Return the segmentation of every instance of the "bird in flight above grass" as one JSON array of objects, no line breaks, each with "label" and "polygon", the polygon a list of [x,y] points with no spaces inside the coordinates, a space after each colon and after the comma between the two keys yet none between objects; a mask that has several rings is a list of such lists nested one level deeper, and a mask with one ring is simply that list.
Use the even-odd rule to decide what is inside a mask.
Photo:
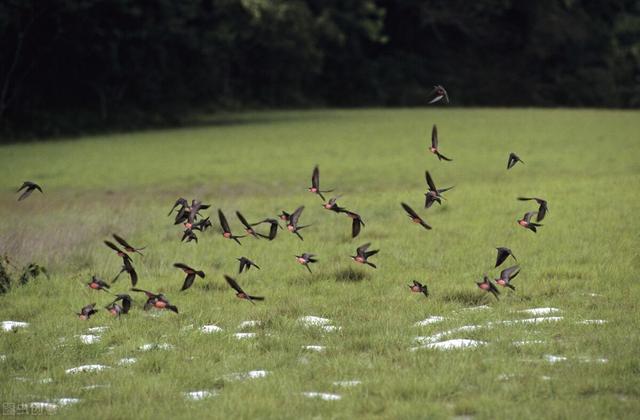
[{"label": "bird in flight above grass", "polygon": [[296,258],[298,263],[305,266],[310,273],[312,273],[312,272],[309,266],[310,263],[316,263],[318,260],[314,258],[316,254],[304,253],[301,255],[295,255]]},{"label": "bird in flight above grass", "polygon": [[535,233],[537,232],[537,228],[542,226],[544,225],[532,222],[531,223],[531,218],[538,212],[528,212],[524,214],[523,218],[518,220],[517,223],[521,226],[534,232]]},{"label": "bird in flight above grass", "polygon": [[354,212],[345,209],[344,213],[349,217],[352,219],[352,238],[354,238],[358,236],[361,230],[361,227],[364,227],[365,225],[360,215]]},{"label": "bird in flight above grass", "polygon": [[338,206],[337,201],[340,197],[341,196],[336,196],[338,197],[333,197],[329,199],[330,200],[323,204],[322,203],[322,207],[327,210],[333,211],[337,213],[345,212],[346,210],[345,208]]},{"label": "bird in flight above grass", "polygon": [[143,255],[140,251],[145,249],[145,247],[137,248],[136,248],[132,246],[123,238],[116,234],[112,234],[113,238],[123,247],[125,251],[133,253],[137,253],[141,255]]},{"label": "bird in flight above grass", "polygon": [[500,292],[495,285],[490,281],[489,277],[485,274],[482,282],[476,282],[477,286],[481,289],[483,290],[491,293],[499,300],[499,296]]},{"label": "bird in flight above grass", "polygon": [[94,314],[98,312],[95,308],[96,303],[92,303],[81,308],[80,312],[75,314],[82,320],[88,320]]},{"label": "bird in flight above grass", "polygon": [[244,226],[245,228],[245,232],[249,235],[253,236],[254,238],[259,239],[260,237],[257,233],[252,227],[252,223],[251,225],[242,214],[238,211],[236,211],[236,214],[238,218]]},{"label": "bird in flight above grass", "polygon": [[[115,300],[108,304],[105,308],[113,315],[117,317],[123,314],[127,314],[131,308],[132,302],[132,298],[127,294],[117,294]],[[122,301],[122,305],[118,304],[117,301]]]},{"label": "bird in flight above grass", "polygon": [[235,279],[227,275],[224,275],[225,279],[231,288],[232,287],[236,292],[236,296],[241,299],[245,299],[249,301],[254,304],[254,300],[260,301],[264,300],[264,297],[258,296],[251,296],[244,292]]},{"label": "bird in flight above grass", "polygon": [[95,276],[92,276],[91,281],[86,285],[90,288],[94,290],[102,290],[106,292],[107,292],[110,287],[106,282],[102,280]]},{"label": "bird in flight above grass", "polygon": [[356,255],[351,257],[356,263],[365,264],[377,269],[376,265],[368,261],[368,258],[378,253],[380,251],[378,250],[367,251],[367,250],[371,244],[370,243],[366,243],[357,248]]},{"label": "bird in flight above grass", "polygon": [[19,192],[24,189],[24,191],[19,197],[17,201],[21,201],[29,196],[34,190],[38,190],[42,193],[43,192],[40,186],[37,184],[33,182],[29,181],[24,181],[22,185],[15,193]]},{"label": "bird in flight above grass", "polygon": [[408,286],[412,292],[417,293],[423,293],[427,298],[429,295],[427,287],[427,286],[422,284],[417,281],[413,280],[413,285],[408,285]]},{"label": "bird in flight above grass", "polygon": [[445,104],[449,104],[449,98],[447,92],[443,86],[439,85],[435,85],[432,90],[429,94],[427,98],[429,100],[428,104],[433,104],[441,101]]},{"label": "bird in flight above grass", "polygon": [[520,159],[520,157],[515,154],[516,153],[511,152],[508,159],[507,169],[511,169],[517,162],[520,162],[524,164],[525,162]]},{"label": "bird in flight above grass", "polygon": [[205,274],[203,271],[194,269],[187,265],[183,263],[173,263],[174,267],[179,268],[187,274],[184,280],[183,287],[182,285],[181,291],[186,290],[191,287],[195,279],[196,275],[201,278],[205,278]]},{"label": "bird in flight above grass", "polygon": [[283,228],[279,225],[278,220],[271,218],[267,218],[260,221],[256,223],[250,225],[255,226],[259,225],[263,223],[269,223],[270,225],[270,230],[268,235],[264,235],[260,233],[257,233],[259,236],[271,240],[275,239],[276,235],[277,235],[278,229],[282,229]]},{"label": "bird in flight above grass", "polygon": [[148,310],[153,307],[159,309],[167,309],[172,311],[178,314],[178,308],[170,303],[166,297],[162,294],[157,294],[143,289],[131,288],[130,290],[132,291],[145,293],[147,300],[143,308],[144,310]]},{"label": "bird in flight above grass", "polygon": [[504,287],[507,287],[515,291],[515,287],[509,283],[519,274],[519,267],[520,266],[516,265],[503,270],[502,270],[498,279],[495,279],[496,284],[500,285]]},{"label": "bird in flight above grass", "polygon": [[517,259],[513,253],[509,248],[503,247],[498,247],[496,248],[497,252],[497,257],[495,267],[497,267],[503,263],[508,257],[510,254],[517,262]]},{"label": "bird in flight above grass", "polygon": [[436,125],[434,124],[432,128],[431,143],[431,147],[430,145],[429,151],[437,156],[439,160],[451,161],[453,160],[443,155],[439,152],[438,145],[438,134]]},{"label": "bird in flight above grass", "polygon": [[548,211],[548,205],[546,200],[540,198],[534,197],[518,197],[518,200],[523,201],[535,200],[539,206],[538,213],[537,211],[536,221],[539,222],[543,220],[545,216]]},{"label": "bird in flight above grass", "polygon": [[260,269],[260,267],[252,261],[246,257],[242,256],[242,257],[236,259],[239,261],[239,274],[243,272],[246,268],[247,272],[253,265],[255,268]]},{"label": "bird in flight above grass", "polygon": [[426,229],[429,230],[433,228],[427,224],[410,206],[403,202],[401,204],[404,209],[413,222],[422,226]]},{"label": "bird in flight above grass", "polygon": [[218,214],[220,223],[223,230],[223,237],[234,240],[236,242],[240,245],[241,245],[239,238],[242,238],[246,235],[239,236],[233,235],[230,229],[229,225],[225,216],[221,210],[222,209],[218,209]]},{"label": "bird in flight above grass", "polygon": [[313,170],[312,177],[312,186],[308,188],[308,191],[316,194],[324,201],[326,200],[325,199],[322,193],[325,192],[332,192],[333,190],[334,189],[329,190],[325,190],[321,191],[320,188],[320,180],[319,167],[320,166],[316,165]]},{"label": "bird in flight above grass", "polygon": [[446,199],[441,194],[455,187],[450,187],[442,189],[437,189],[433,180],[428,170],[425,174],[426,181],[429,188],[428,192],[425,195],[425,208],[431,207],[434,202],[438,202],[438,204],[441,204],[441,199]]},{"label": "bird in flight above grass", "polygon": [[302,212],[304,210],[304,206],[299,206],[289,218],[287,228],[290,232],[296,234],[302,241],[303,238],[298,231],[311,225],[298,226],[298,222]]}]

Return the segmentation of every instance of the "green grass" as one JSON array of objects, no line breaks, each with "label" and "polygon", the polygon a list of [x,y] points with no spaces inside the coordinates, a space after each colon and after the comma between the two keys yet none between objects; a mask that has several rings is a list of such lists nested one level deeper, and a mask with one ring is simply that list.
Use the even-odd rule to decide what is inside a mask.
[{"label": "green grass", "polygon": [[[249,113],[203,120],[199,127],[14,145],[0,146],[0,252],[21,265],[31,261],[45,265],[52,274],[0,297],[0,320],[30,321],[30,327],[11,333],[0,332],[0,378],[0,402],[19,403],[74,396],[82,402],[59,410],[67,418],[207,418],[455,418],[637,418],[640,414],[640,318],[637,313],[639,248],[640,112],[624,111],[468,109],[431,108],[406,110],[349,110]],[[84,288],[92,273],[108,279],[120,268],[118,258],[101,243],[115,232],[147,248],[144,258],[133,257],[140,276],[139,287],[164,292],[181,311],[153,317],[139,309],[144,299],[136,295],[136,309],[118,321],[103,311],[84,323],[72,314],[89,302],[108,303],[108,295]],[[200,236],[200,244],[179,243],[180,230],[166,214],[177,196],[203,199],[217,227],[216,208],[224,209],[234,229],[241,230],[233,212],[240,209],[251,222],[305,204],[302,222],[314,224],[303,232],[304,242],[282,230],[274,242],[245,238],[241,247],[211,230]],[[481,339],[489,344],[476,349],[409,351],[415,338],[463,326],[529,317],[517,310],[552,306],[562,310],[560,322],[507,325],[456,333],[447,338]],[[484,272],[494,275],[495,246],[510,246],[522,267],[515,294],[505,290],[499,302],[475,287]],[[343,195],[339,203],[362,214],[366,226],[358,239],[350,239],[350,219],[322,210],[319,199],[306,191],[315,163],[321,164],[321,184]],[[263,267],[237,278],[246,291],[267,297],[255,306],[235,298],[222,276],[237,273],[237,258],[243,254]],[[550,211],[537,235],[520,228],[514,221],[536,205],[515,200],[521,195],[546,197]],[[425,168],[441,187],[455,185],[444,205],[422,210]],[[186,292],[178,293],[184,276],[171,264],[180,261],[204,270],[207,275]],[[330,318],[342,330],[329,333],[300,326],[296,320],[305,314]],[[365,241],[381,252],[372,259],[379,269],[357,266],[348,257]],[[438,123],[441,151],[455,161],[440,162],[426,150],[431,124]],[[16,203],[15,188],[27,179],[40,182],[46,192]],[[398,203],[408,201],[435,228],[428,232],[409,222]],[[236,340],[233,336],[242,320],[262,320],[255,339]],[[109,326],[98,344],[85,345],[73,337],[94,326]],[[93,362],[113,366],[107,372],[65,375],[65,369]],[[319,255],[312,275],[296,263],[292,255],[306,251]],[[231,382],[226,375],[260,369],[272,372],[265,378]],[[217,389],[218,396],[201,401],[185,401],[182,392]],[[410,293],[406,285],[414,278],[428,284],[431,298]],[[313,400],[300,395],[307,391],[339,393],[341,401]],[[174,344],[175,350],[138,351],[142,343]],[[506,172],[508,152],[517,152],[526,163]],[[444,315],[445,321],[422,328],[412,325],[430,315]],[[224,327],[223,333],[204,335],[196,330],[205,323]],[[362,380],[362,385],[343,389],[331,383],[342,380]],[[301,345],[326,345],[324,354],[301,349]],[[567,356],[567,361],[549,364],[544,355]],[[137,364],[117,367],[122,357],[137,357]],[[580,325],[584,319],[606,319],[603,325]],[[545,342],[516,347],[512,342],[527,339]],[[130,285],[123,278],[112,289],[123,292]],[[607,358],[608,363],[584,362],[581,358]],[[475,311],[461,309],[485,304],[491,309]],[[106,388],[82,389],[91,384],[111,384]]]}]

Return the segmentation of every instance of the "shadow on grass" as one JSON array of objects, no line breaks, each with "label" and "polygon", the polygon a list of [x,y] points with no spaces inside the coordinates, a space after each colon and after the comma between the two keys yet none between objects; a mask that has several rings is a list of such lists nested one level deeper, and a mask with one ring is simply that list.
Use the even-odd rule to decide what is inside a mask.
[{"label": "shadow on grass", "polygon": [[448,292],[439,297],[446,302],[451,302],[460,303],[466,305],[476,306],[491,303],[492,300],[495,301],[495,298],[479,290],[477,292],[473,291],[454,291]]},{"label": "shadow on grass", "polygon": [[363,271],[355,270],[352,268],[345,268],[347,269],[342,269],[335,272],[334,276],[338,282],[359,282],[364,280],[368,278],[369,274]]}]

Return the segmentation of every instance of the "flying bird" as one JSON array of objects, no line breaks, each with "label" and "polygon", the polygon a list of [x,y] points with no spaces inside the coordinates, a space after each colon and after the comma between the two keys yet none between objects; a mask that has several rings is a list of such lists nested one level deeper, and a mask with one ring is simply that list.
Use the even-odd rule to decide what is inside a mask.
[{"label": "flying bird", "polygon": [[508,257],[510,254],[517,262],[517,259],[513,253],[509,248],[503,247],[497,247],[497,257],[495,267],[497,267],[501,265]]},{"label": "flying bird", "polygon": [[449,98],[447,93],[444,87],[440,85],[435,85],[432,90],[429,94],[427,98],[430,99],[428,103],[431,104],[441,101],[445,104],[449,104]]},{"label": "flying bird", "polygon": [[[105,308],[113,315],[117,317],[123,314],[127,314],[131,308],[132,302],[132,298],[127,294],[117,294],[115,300],[108,304]],[[117,303],[120,300],[122,304]]]},{"label": "flying bird", "polygon": [[137,284],[138,278],[137,272],[135,270],[130,259],[123,258],[123,266],[119,272],[111,282],[112,284],[116,282],[121,274],[125,272],[129,275],[131,281],[131,285],[134,286]]},{"label": "flying bird", "polygon": [[482,282],[476,282],[477,286],[481,289],[483,290],[491,293],[499,300],[499,296],[500,292],[495,285],[490,281],[489,277],[485,274]]},{"label": "flying bird", "polygon": [[323,204],[322,207],[327,210],[333,211],[337,213],[345,212],[347,210],[346,209],[337,205],[337,200],[341,197],[339,196],[337,197],[333,197],[329,199],[329,201]]},{"label": "flying bird", "polygon": [[[169,217],[177,207],[180,206],[181,208],[185,208],[188,207],[188,201],[184,198],[181,197],[177,199],[172,208],[168,214]],[[177,211],[180,212],[180,209]]]},{"label": "flying bird", "polygon": [[264,297],[258,296],[252,296],[247,294],[243,290],[238,284],[235,279],[225,274],[224,276],[227,282],[236,292],[236,296],[241,299],[245,299],[252,303],[255,300],[260,301],[264,300]]},{"label": "flying bird", "polygon": [[193,241],[197,242],[198,244],[198,237],[192,229],[185,229],[185,230],[181,239],[181,242],[184,242],[186,240],[187,243]]},{"label": "flying bird", "polygon": [[499,279],[495,279],[496,284],[500,285],[504,287],[507,287],[515,291],[515,287],[509,282],[512,280],[519,274],[519,266],[516,265],[508,268],[501,271]]},{"label": "flying bird", "polygon": [[91,281],[86,285],[90,288],[94,290],[102,290],[107,292],[110,287],[107,283],[100,279],[95,276],[92,276]]},{"label": "flying bird", "polygon": [[425,173],[425,178],[429,189],[427,193],[425,193],[425,208],[431,207],[434,202],[438,202],[438,204],[441,204],[441,200],[446,198],[441,194],[455,187],[454,186],[442,189],[437,189],[433,180],[428,170]]},{"label": "flying bird", "polygon": [[277,235],[278,229],[282,229],[283,228],[279,225],[278,220],[272,218],[268,218],[253,224],[250,226],[256,226],[263,223],[269,223],[270,225],[270,230],[268,235],[265,235],[258,233],[257,234],[262,237],[271,240],[275,239],[276,235]]},{"label": "flying bird", "polygon": [[38,190],[42,193],[43,192],[40,186],[37,184],[33,182],[29,181],[24,181],[22,185],[15,193],[19,192],[24,189],[24,191],[19,197],[17,201],[21,201],[29,196],[34,190]]},{"label": "flying bird", "polygon": [[325,190],[321,191],[320,188],[319,171],[319,167],[320,166],[316,165],[313,170],[312,177],[312,186],[307,190],[310,192],[317,194],[324,201],[326,200],[325,199],[322,193],[325,192],[331,192],[334,190]]},{"label": "flying bird", "polygon": [[512,168],[517,162],[520,162],[524,164],[525,162],[520,159],[515,153],[511,152],[508,159],[507,170]]},{"label": "flying bird", "polygon": [[365,225],[360,215],[356,213],[351,211],[345,210],[344,213],[349,217],[352,219],[352,238],[354,238],[358,236],[361,230],[361,227],[364,227]]},{"label": "flying bird", "polygon": [[180,291],[184,291],[191,287],[195,279],[196,275],[201,278],[205,278],[205,274],[203,271],[194,269],[183,263],[174,263],[173,266],[182,270],[187,274],[184,281],[183,285]]},{"label": "flying bird", "polygon": [[245,232],[249,235],[253,236],[254,238],[259,239],[260,237],[257,233],[252,227],[252,223],[251,225],[242,214],[238,211],[236,211],[236,214],[238,218],[244,226],[245,228]]},{"label": "flying bird", "polygon": [[287,222],[290,220],[291,214],[286,212],[283,210],[278,216],[282,221]]},{"label": "flying bird", "polygon": [[132,246],[124,239],[116,234],[112,234],[113,238],[123,247],[125,251],[132,253],[137,253],[141,255],[143,255],[140,251],[145,249],[145,247],[140,248],[136,248]]},{"label": "flying bird", "polygon": [[413,280],[413,285],[408,285],[412,292],[417,293],[423,293],[427,298],[429,295],[427,287],[427,286],[422,284],[417,281]]},{"label": "flying bird", "polygon": [[239,274],[243,272],[246,268],[247,272],[253,265],[255,268],[260,269],[260,267],[252,261],[246,257],[242,256],[242,257],[236,259],[239,261]]},{"label": "flying bird", "polygon": [[437,128],[435,124],[434,124],[432,129],[431,146],[429,149],[429,151],[437,156],[439,160],[452,161],[452,159],[448,158],[440,153],[438,147],[438,137]]},{"label": "flying bird", "polygon": [[198,230],[202,232],[206,231],[208,228],[212,227],[212,224],[208,216],[206,218],[201,220],[194,223],[193,224],[191,229],[194,230]]},{"label": "flying bird", "polygon": [[309,266],[310,263],[316,263],[318,260],[314,258],[316,254],[304,253],[301,255],[295,255],[296,258],[298,263],[305,266],[310,273],[312,273],[312,272]]},{"label": "flying bird", "polygon": [[411,207],[406,204],[407,203],[402,202],[401,204],[402,206],[414,223],[418,224],[422,226],[426,229],[429,230],[433,228],[427,224]]},{"label": "flying bird", "polygon": [[131,261],[131,257],[125,252],[117,246],[111,242],[105,240],[104,243],[110,248],[115,251],[117,255],[125,260],[127,260]]},{"label": "flying bird", "polygon": [[246,235],[238,236],[233,235],[231,231],[228,223],[226,218],[223,213],[219,208],[218,210],[218,214],[220,223],[223,230],[223,236],[228,239],[232,239],[240,245],[241,245],[239,238],[242,238]]},{"label": "flying bird", "polygon": [[98,312],[95,308],[96,303],[92,303],[81,308],[80,312],[75,314],[82,320],[88,320],[94,314]]},{"label": "flying bird", "polygon": [[368,261],[368,258],[378,253],[380,251],[378,250],[367,251],[367,250],[371,244],[367,243],[357,248],[356,255],[350,257],[356,262],[362,264],[366,264],[374,268],[378,268],[376,265]]},{"label": "flying bird", "polygon": [[537,227],[540,227],[544,225],[542,225],[537,223],[531,222],[531,219],[533,215],[537,213],[538,212],[527,212],[522,219],[518,220],[517,223],[521,226],[534,232],[534,233],[537,232]]},{"label": "flying bird", "polygon": [[548,211],[548,205],[546,200],[540,198],[534,197],[518,197],[518,200],[523,201],[535,200],[539,206],[539,208],[537,214],[536,221],[539,222],[543,220],[546,215]]},{"label": "flying bird", "polygon": [[130,290],[132,291],[145,293],[147,300],[143,308],[145,311],[151,308],[163,309],[167,309],[179,314],[177,306],[171,305],[167,298],[162,294],[158,294],[148,291],[142,289],[132,288]]},{"label": "flying bird", "polygon": [[290,217],[287,225],[287,229],[292,233],[296,234],[302,241],[303,238],[298,231],[311,225],[298,226],[298,222],[301,214],[304,209],[304,206],[299,206]]}]

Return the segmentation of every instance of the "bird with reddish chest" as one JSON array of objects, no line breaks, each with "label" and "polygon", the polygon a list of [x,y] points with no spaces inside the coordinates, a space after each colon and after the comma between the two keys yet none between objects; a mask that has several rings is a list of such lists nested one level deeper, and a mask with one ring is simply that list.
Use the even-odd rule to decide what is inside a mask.
[{"label": "bird with reddish chest", "polygon": [[295,255],[297,262],[302,265],[306,267],[309,272],[312,273],[312,271],[309,266],[310,263],[315,263],[319,261],[315,258],[315,254],[308,253],[304,253],[300,255]]},{"label": "bird with reddish chest", "polygon": [[403,202],[402,201],[401,205],[405,211],[412,221],[412,222],[420,225],[426,229],[429,230],[433,228],[425,222],[410,206]]},{"label": "bird with reddish chest", "polygon": [[106,282],[100,279],[95,276],[92,276],[91,281],[86,285],[90,288],[94,290],[102,290],[107,292],[110,287]]},{"label": "bird with reddish chest", "polygon": [[526,212],[522,219],[517,220],[517,223],[524,228],[528,229],[534,232],[535,233],[537,232],[537,228],[542,226],[544,225],[532,222],[531,223],[531,218],[538,212]]},{"label": "bird with reddish chest", "polygon": [[300,235],[299,231],[311,225],[298,226],[299,219],[304,209],[304,206],[299,206],[290,217],[287,226],[288,231],[297,235],[300,240],[304,240],[302,236]]},{"label": "bird with reddish chest", "polygon": [[138,248],[134,247],[128,243],[125,239],[116,234],[112,234],[113,238],[123,247],[126,252],[135,253],[139,253],[137,254],[143,255],[140,251],[145,249],[145,247]]},{"label": "bird with reddish chest", "polygon": [[482,282],[476,282],[476,284],[480,289],[493,294],[495,298],[499,300],[499,296],[500,292],[495,285],[490,281],[489,277],[485,274]]},{"label": "bird with reddish chest", "polygon": [[548,205],[547,201],[541,198],[533,197],[518,197],[519,202],[520,201],[524,201],[535,200],[539,207],[536,217],[536,221],[539,222],[543,220],[545,218],[546,214],[549,210],[548,209]]},{"label": "bird with reddish chest", "polygon": [[241,222],[245,228],[245,232],[249,235],[253,236],[254,238],[259,239],[261,236],[253,229],[253,225],[249,223],[243,215],[238,211],[236,211],[236,214],[238,218]]},{"label": "bird with reddish chest", "polygon": [[227,275],[224,275],[225,280],[226,280],[230,287],[236,291],[236,297],[247,300],[253,304],[255,304],[254,301],[260,301],[264,300],[264,297],[258,296],[253,296],[246,293],[239,285],[235,279]]},{"label": "bird with reddish chest", "polygon": [[438,133],[436,125],[434,124],[432,128],[431,141],[431,146],[429,147],[429,151],[437,156],[439,160],[452,161],[452,159],[445,156],[440,153],[438,147]]},{"label": "bird with reddish chest", "polygon": [[308,188],[309,192],[317,194],[324,202],[326,200],[325,199],[322,193],[331,192],[333,191],[333,189],[329,190],[325,190],[321,191],[320,188],[320,180],[319,167],[320,166],[316,165],[313,170],[312,175],[312,186]]},{"label": "bird with reddish chest", "polygon": [[221,209],[218,209],[218,213],[220,224],[223,230],[223,237],[227,239],[233,240],[240,245],[241,245],[239,239],[245,237],[245,235],[240,236],[234,235],[232,233],[227,220]]},{"label": "bird with reddish chest", "polygon": [[427,193],[425,193],[425,208],[431,207],[434,202],[441,204],[441,200],[446,198],[441,194],[455,187],[454,186],[442,189],[437,189],[434,181],[429,172],[430,171],[425,171],[425,178],[429,189]]},{"label": "bird with reddish chest", "polygon": [[427,98],[429,100],[428,104],[433,104],[438,102],[442,102],[444,104],[449,104],[449,99],[448,94],[446,90],[443,86],[439,85],[435,85],[432,90],[429,94]]},{"label": "bird with reddish chest", "polygon": [[197,275],[201,278],[205,278],[205,274],[202,270],[197,270],[183,263],[174,263],[174,267],[181,269],[181,270],[187,274],[184,280],[183,285],[180,291],[184,291],[191,287]]},{"label": "bird with reddish chest", "polygon": [[178,308],[170,303],[166,297],[162,294],[157,294],[143,289],[131,288],[130,290],[132,291],[145,293],[147,300],[144,305],[143,309],[146,311],[152,308],[163,309],[167,309],[172,311],[178,314]]},{"label": "bird with reddish chest", "polygon": [[510,283],[519,273],[519,266],[516,265],[508,268],[501,271],[499,279],[495,279],[496,284],[509,288],[515,291],[515,287]]},{"label": "bird with reddish chest", "polygon": [[429,293],[426,285],[424,285],[417,281],[413,280],[413,285],[408,285],[412,292],[417,293],[421,293],[425,295],[425,297],[429,297]]},{"label": "bird with reddish chest", "polygon": [[378,253],[378,250],[367,251],[371,243],[367,243],[357,248],[356,255],[350,257],[357,263],[369,265],[374,268],[378,268],[376,265],[368,261],[368,258]]},{"label": "bird with reddish chest", "polygon": [[94,314],[98,312],[95,308],[96,303],[92,303],[81,308],[80,312],[76,313],[76,314],[80,320],[88,320]]}]

